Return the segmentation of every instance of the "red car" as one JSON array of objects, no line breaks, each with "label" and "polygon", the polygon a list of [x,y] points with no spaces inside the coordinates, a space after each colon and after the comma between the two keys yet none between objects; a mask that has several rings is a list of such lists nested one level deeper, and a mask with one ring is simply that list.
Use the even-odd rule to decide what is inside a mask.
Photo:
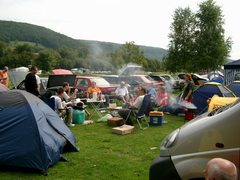
[{"label": "red car", "polygon": [[77,76],[75,81],[74,88],[77,88],[79,90],[78,97],[86,97],[86,92],[89,86],[90,88],[91,84],[93,81],[96,82],[97,88],[98,86],[101,90],[103,94],[108,95],[112,95],[115,91],[117,87],[109,84],[105,79],[101,77],[89,76]]}]

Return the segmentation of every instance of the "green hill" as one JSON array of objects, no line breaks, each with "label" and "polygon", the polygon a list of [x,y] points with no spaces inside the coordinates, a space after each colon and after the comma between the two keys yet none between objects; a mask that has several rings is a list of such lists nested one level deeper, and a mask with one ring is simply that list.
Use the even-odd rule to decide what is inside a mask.
[{"label": "green hill", "polygon": [[[76,48],[87,48],[92,53],[102,53],[107,54],[112,52],[119,48],[122,44],[113,43],[109,42],[94,41],[88,40],[80,40],[74,39],[62,34],[56,32],[44,27],[39,26],[26,23],[15,22],[11,21],[0,21],[0,41],[8,42],[13,41],[22,41],[31,42],[35,43],[40,44],[46,47],[55,49],[63,47]],[[155,47],[143,46],[139,45],[140,49],[144,51],[145,56],[150,59],[156,59],[160,60],[164,57],[167,52],[165,49]]]}]

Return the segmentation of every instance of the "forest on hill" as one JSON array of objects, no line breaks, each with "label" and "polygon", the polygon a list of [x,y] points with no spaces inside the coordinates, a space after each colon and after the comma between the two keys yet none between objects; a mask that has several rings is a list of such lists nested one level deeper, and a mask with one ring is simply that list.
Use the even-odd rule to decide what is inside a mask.
[{"label": "forest on hill", "polygon": [[[167,51],[161,48],[134,45],[134,42],[126,42],[125,45],[107,42],[84,40],[77,40],[43,27],[30,24],[10,21],[0,21],[0,60],[1,58],[0,66],[8,65],[9,67],[26,66],[30,64],[34,64],[47,71],[51,70],[53,68],[64,68],[68,69],[75,68],[88,68],[96,70],[109,70],[113,71],[127,63],[131,62],[143,65],[144,69],[158,70],[161,66],[161,60],[166,55]],[[129,54],[127,57],[125,53]]]}]

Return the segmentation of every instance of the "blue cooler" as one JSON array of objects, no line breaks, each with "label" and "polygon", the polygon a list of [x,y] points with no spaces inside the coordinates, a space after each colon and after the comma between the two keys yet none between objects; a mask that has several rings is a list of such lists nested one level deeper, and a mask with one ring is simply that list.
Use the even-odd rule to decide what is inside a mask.
[{"label": "blue cooler", "polygon": [[153,111],[152,110],[149,114],[149,119],[150,117],[149,123],[150,125],[155,126],[161,126],[163,122],[163,112]]},{"label": "blue cooler", "polygon": [[74,110],[72,116],[72,120],[74,124],[83,124],[83,123],[85,120],[85,111],[83,110]]}]

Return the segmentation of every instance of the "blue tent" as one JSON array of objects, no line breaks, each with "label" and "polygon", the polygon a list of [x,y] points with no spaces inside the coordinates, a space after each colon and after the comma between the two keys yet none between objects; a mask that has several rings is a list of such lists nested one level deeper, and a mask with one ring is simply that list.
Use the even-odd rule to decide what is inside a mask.
[{"label": "blue tent", "polygon": [[235,81],[233,82],[227,86],[237,97],[240,97],[240,81]]},{"label": "blue tent", "polygon": [[208,102],[207,102],[210,97],[211,99],[213,95],[217,95],[220,97],[235,97],[235,94],[228,89],[227,87],[222,85],[223,84],[213,82],[209,82],[199,87],[193,92],[193,103],[197,108],[197,114],[201,114],[207,111],[208,107]]},{"label": "blue tent", "polygon": [[0,157],[0,166],[20,167],[27,168],[36,169],[44,172],[51,166],[57,163],[62,157],[63,150],[78,151],[78,149],[75,145],[76,139],[69,129],[53,110],[38,98],[27,92],[19,90],[12,90],[10,91],[0,91]]}]

